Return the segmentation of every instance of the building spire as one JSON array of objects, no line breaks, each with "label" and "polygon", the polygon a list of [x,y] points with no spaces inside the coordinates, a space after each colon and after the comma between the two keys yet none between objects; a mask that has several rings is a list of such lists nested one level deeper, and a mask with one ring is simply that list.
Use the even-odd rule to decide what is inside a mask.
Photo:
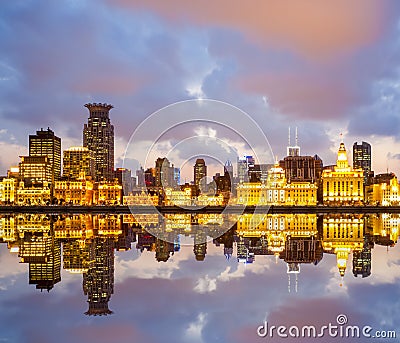
[{"label": "building spire", "polygon": [[290,129],[290,125],[288,128],[288,144],[289,148],[291,145],[291,141],[290,132],[291,134]]},{"label": "building spire", "polygon": [[298,147],[298,137],[297,126],[295,129],[295,146]]}]

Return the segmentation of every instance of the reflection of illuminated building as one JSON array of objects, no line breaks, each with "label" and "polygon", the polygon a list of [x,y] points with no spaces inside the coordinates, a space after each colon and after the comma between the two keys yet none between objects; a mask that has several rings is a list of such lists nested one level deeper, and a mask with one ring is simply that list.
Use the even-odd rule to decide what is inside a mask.
[{"label": "reflection of illuminated building", "polygon": [[222,214],[208,213],[206,214],[197,214],[197,223],[204,226],[207,225],[222,225],[224,220]]},{"label": "reflection of illuminated building", "polygon": [[70,215],[65,217],[61,218],[54,222],[54,227],[55,237],[61,239],[67,238],[68,239],[80,239],[89,238],[93,236],[93,222],[92,215]]},{"label": "reflection of illuminated building", "polygon": [[387,246],[393,246],[397,243],[399,230],[400,226],[400,215],[396,214],[383,213],[381,214],[368,217],[368,226],[372,227],[373,231],[374,241],[377,244]]},{"label": "reflection of illuminated building", "polygon": [[53,237],[49,237],[51,241],[51,252],[48,259],[45,263],[35,263],[33,262],[29,263],[29,284],[35,284],[37,289],[43,290],[44,289],[49,290],[53,288],[55,284],[61,281],[61,243]]},{"label": "reflection of illuminated building", "polygon": [[363,249],[361,251],[357,251],[353,252],[353,274],[356,278],[359,274],[360,275],[364,278],[370,276],[371,274],[371,245],[369,241],[368,236],[365,236],[364,239]]},{"label": "reflection of illuminated building", "polygon": [[77,240],[69,241],[63,243],[63,268],[71,273],[83,273],[88,271],[89,263],[89,246],[85,242]]},{"label": "reflection of illuminated building", "polygon": [[5,217],[1,217],[0,220],[0,238],[1,242],[15,242],[17,239],[17,235],[14,216],[7,216]]},{"label": "reflection of illuminated building", "polygon": [[364,218],[360,215],[332,215],[323,217],[323,247],[325,252],[337,254],[337,265],[340,275],[344,276],[347,265],[348,256],[353,251],[361,251],[363,247],[364,225]]},{"label": "reflection of illuminated building", "polygon": [[84,314],[98,316],[111,314],[113,313],[108,307],[108,303],[113,292],[114,282],[114,249],[112,240],[108,238],[94,238],[90,245],[89,262],[89,268],[83,275],[83,286],[84,294],[88,296],[89,310]]},{"label": "reflection of illuminated building", "polygon": [[138,236],[138,241],[136,247],[136,248],[142,252],[145,250],[152,251],[156,250],[155,249],[155,246],[156,238],[152,235],[150,233],[144,232],[146,233],[139,233]]},{"label": "reflection of illuminated building", "polygon": [[94,226],[93,228],[97,231],[99,235],[112,235],[116,236],[122,234],[121,221],[120,216],[107,215],[105,216],[96,216],[94,219]]},{"label": "reflection of illuminated building", "polygon": [[197,228],[194,234],[194,247],[193,251],[195,255],[196,260],[199,261],[203,261],[205,258],[207,250],[207,236],[204,230],[200,228]]},{"label": "reflection of illuminated building", "polygon": [[363,201],[364,195],[363,185],[364,179],[364,174],[362,169],[353,169],[348,163],[346,150],[343,141],[339,147],[337,162],[333,169],[325,169],[322,174],[323,186],[323,203],[358,203]]},{"label": "reflection of illuminated building", "polygon": [[247,245],[246,244],[245,239],[243,236],[239,236],[239,239],[237,243],[237,261],[240,263],[253,263],[254,261],[254,253],[250,252]]},{"label": "reflection of illuminated building", "polygon": [[173,255],[174,251],[174,244],[168,241],[158,238],[156,238],[155,245],[155,257],[158,262],[165,262],[169,259],[171,252]]},{"label": "reflection of illuminated building", "polygon": [[166,214],[165,217],[165,230],[168,231],[178,230],[182,229],[186,231],[191,231],[191,215],[189,214]]}]

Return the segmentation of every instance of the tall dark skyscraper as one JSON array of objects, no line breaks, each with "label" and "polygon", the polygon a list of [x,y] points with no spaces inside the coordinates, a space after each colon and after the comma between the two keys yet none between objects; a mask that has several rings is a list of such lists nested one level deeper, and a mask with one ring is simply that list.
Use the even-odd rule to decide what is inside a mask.
[{"label": "tall dark skyscraper", "polygon": [[88,119],[88,123],[84,125],[83,134],[83,145],[93,152],[95,163],[95,181],[110,180],[114,179],[114,126],[110,123],[109,112],[114,106],[108,104],[94,103],[85,104],[85,107],[89,109],[90,115]]},{"label": "tall dark skyscraper", "polygon": [[360,145],[356,141],[353,145],[353,168],[362,168],[364,172],[364,183],[366,183],[368,178],[368,176],[371,171],[371,145],[368,143],[363,141]]},{"label": "tall dark skyscraper", "polygon": [[53,131],[49,127],[46,131],[42,129],[36,132],[36,135],[29,135],[29,156],[34,157],[43,156],[47,156],[49,162],[51,166],[51,178],[52,182],[61,178],[61,139],[55,135]]},{"label": "tall dark skyscraper", "polygon": [[[207,167],[204,160],[205,159],[198,159],[196,161],[194,167],[194,183],[198,189],[200,186],[200,181],[204,178],[207,176]],[[206,180],[204,179],[204,185],[206,184]]]}]

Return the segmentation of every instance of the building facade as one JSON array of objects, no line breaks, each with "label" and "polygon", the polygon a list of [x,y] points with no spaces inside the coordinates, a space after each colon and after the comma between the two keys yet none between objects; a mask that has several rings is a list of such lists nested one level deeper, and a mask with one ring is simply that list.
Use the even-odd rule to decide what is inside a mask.
[{"label": "building facade", "polygon": [[93,152],[88,149],[88,147],[72,147],[63,151],[63,177],[68,179],[75,180],[79,179],[84,172],[85,177],[95,178],[95,161]]},{"label": "building facade", "polygon": [[327,204],[361,204],[364,200],[364,173],[361,168],[355,169],[348,165],[347,153],[343,141],[339,148],[336,166],[328,169],[324,169],[322,173],[323,193],[323,202]]},{"label": "building facade", "polygon": [[108,181],[114,179],[114,127],[111,123],[109,115],[109,111],[114,107],[108,104],[94,103],[89,103],[84,106],[89,109],[90,114],[87,124],[84,124],[83,135],[83,145],[89,149],[93,154],[95,162],[95,181]]},{"label": "building facade", "polygon": [[369,143],[362,141],[361,145],[356,142],[353,145],[353,168],[358,169],[363,169],[364,175],[364,183],[367,183],[368,177],[371,171],[371,146]]},{"label": "building facade", "polygon": [[56,180],[60,179],[61,175],[61,138],[57,137],[49,127],[46,131],[42,129],[36,132],[36,135],[29,135],[29,156],[34,157],[46,156],[51,167],[51,181],[52,183]]}]

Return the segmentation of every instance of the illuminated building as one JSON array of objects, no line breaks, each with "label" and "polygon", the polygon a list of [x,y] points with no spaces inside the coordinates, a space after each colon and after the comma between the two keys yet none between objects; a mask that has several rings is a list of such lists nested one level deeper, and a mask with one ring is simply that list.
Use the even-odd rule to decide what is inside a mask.
[{"label": "illuminated building", "polygon": [[266,184],[267,188],[267,197],[266,201],[270,204],[277,205],[284,204],[286,200],[286,196],[285,192],[286,182],[285,171],[281,168],[277,162],[276,162],[274,166],[269,170]]},{"label": "illuminated building", "polygon": [[246,206],[259,205],[263,205],[267,204],[267,185],[260,183],[250,183],[244,182],[246,183],[239,183],[236,188],[237,192],[237,204],[248,205]]},{"label": "illuminated building", "polygon": [[368,143],[363,141],[360,145],[356,141],[353,145],[353,168],[358,169],[362,169],[364,173],[364,184],[367,183],[368,175],[370,174],[371,170],[371,145]]},{"label": "illuminated building", "polygon": [[19,179],[19,166],[11,166],[9,170],[7,172],[7,178],[11,178],[20,180]]},{"label": "illuminated building", "polygon": [[332,215],[323,217],[323,236],[322,241],[324,252],[336,254],[337,260],[337,266],[340,274],[343,278],[347,267],[347,262],[349,254],[352,252],[362,251],[363,247],[364,227],[364,220],[362,215]]},{"label": "illuminated building", "polygon": [[123,196],[123,204],[126,205],[151,205],[158,206],[159,202],[159,197],[158,195],[153,193],[153,194],[145,192],[143,189],[141,192],[136,193],[136,192],[130,195],[127,195]]},{"label": "illuminated building", "polygon": [[93,182],[89,180],[82,179],[80,180],[68,180],[56,181],[54,185],[53,192],[53,196],[57,199],[60,204],[67,203],[65,204],[86,205],[93,205],[94,187]]},{"label": "illuminated building", "polygon": [[175,190],[171,188],[166,188],[164,189],[165,195],[164,204],[167,206],[190,206],[192,203],[192,192],[191,188],[188,187],[183,190]]},{"label": "illuminated building", "polygon": [[89,150],[88,147],[72,147],[63,151],[63,177],[72,180],[76,180],[82,178],[82,172],[85,178],[90,177],[94,180],[95,174],[95,161],[93,151]]},{"label": "illuminated building", "polygon": [[222,206],[224,203],[224,197],[222,194],[218,195],[212,195],[204,194],[200,194],[196,199],[196,205],[201,206]]},{"label": "illuminated building", "polygon": [[317,185],[313,183],[307,182],[294,182],[294,181],[286,185],[285,190],[286,191],[285,196],[286,196],[285,203],[287,205],[317,205]]},{"label": "illuminated building", "polygon": [[97,188],[95,186],[94,195],[94,203],[96,204],[117,205],[121,205],[122,195],[122,185],[118,184],[118,182],[101,182],[96,184]]},{"label": "illuminated building", "polygon": [[205,163],[204,159],[198,158],[195,163],[194,168],[194,183],[198,190],[204,190],[205,187],[207,183],[206,176],[207,178],[207,167]]},{"label": "illuminated building", "polygon": [[110,309],[109,311],[108,303],[114,290],[114,248],[112,239],[108,238],[94,238],[89,247],[89,266],[87,272],[84,272],[83,277],[83,288],[84,294],[88,296],[89,309],[84,313],[88,315],[100,316],[114,313]]},{"label": "illuminated building", "polygon": [[364,199],[364,189],[363,185],[364,179],[363,169],[354,169],[348,165],[347,154],[344,143],[342,142],[338,151],[338,156],[336,165],[333,169],[324,169],[322,174],[323,190],[323,203],[340,204],[360,204]]},{"label": "illuminated building", "polygon": [[4,204],[9,204],[14,203],[17,197],[16,190],[17,192],[17,179],[11,178],[4,178],[0,183],[0,201]]},{"label": "illuminated building", "polygon": [[49,182],[52,183],[57,180],[61,177],[61,139],[55,135],[53,131],[49,127],[46,131],[42,129],[36,132],[36,135],[29,135],[29,156],[34,157],[47,156],[49,163],[51,167],[51,176]]},{"label": "illuminated building", "polygon": [[249,206],[254,205],[316,205],[317,201],[317,187],[315,184],[308,182],[298,182],[286,183],[285,171],[277,164],[272,168],[270,169],[266,184],[262,183],[242,183],[237,185],[237,203]]},{"label": "illuminated building", "polygon": [[83,146],[88,148],[93,154],[95,161],[95,181],[108,181],[114,179],[114,126],[110,123],[109,112],[114,106],[108,104],[94,103],[89,103],[84,106],[89,109],[90,114],[87,124],[84,124],[83,135]]},{"label": "illuminated building", "polygon": [[393,177],[389,179],[383,180],[379,183],[375,183],[366,186],[366,199],[368,203],[373,204],[377,204],[385,206],[399,205],[400,202],[399,185],[397,177],[392,174],[388,174]]},{"label": "illuminated building", "polygon": [[87,272],[89,267],[89,245],[84,242],[74,239],[76,240],[68,241],[63,243],[63,269],[71,273],[79,273],[79,274]]},{"label": "illuminated building", "polygon": [[52,173],[52,166],[47,156],[21,156],[21,162],[19,163],[19,167],[20,179],[26,183],[24,184],[42,185],[46,182],[50,184],[52,181],[53,176]]},{"label": "illuminated building", "polygon": [[168,240],[162,238],[166,238],[164,234],[161,234],[161,237],[157,237],[155,241],[155,257],[158,262],[167,262],[170,256],[170,255],[174,253],[174,244],[172,243]]},{"label": "illuminated building", "polygon": [[44,182],[42,187],[25,187],[23,181],[21,181],[19,186],[16,192],[17,194],[16,200],[16,204],[21,206],[28,205],[45,205],[49,203],[51,199],[50,194],[50,189],[48,186],[47,182]]}]

